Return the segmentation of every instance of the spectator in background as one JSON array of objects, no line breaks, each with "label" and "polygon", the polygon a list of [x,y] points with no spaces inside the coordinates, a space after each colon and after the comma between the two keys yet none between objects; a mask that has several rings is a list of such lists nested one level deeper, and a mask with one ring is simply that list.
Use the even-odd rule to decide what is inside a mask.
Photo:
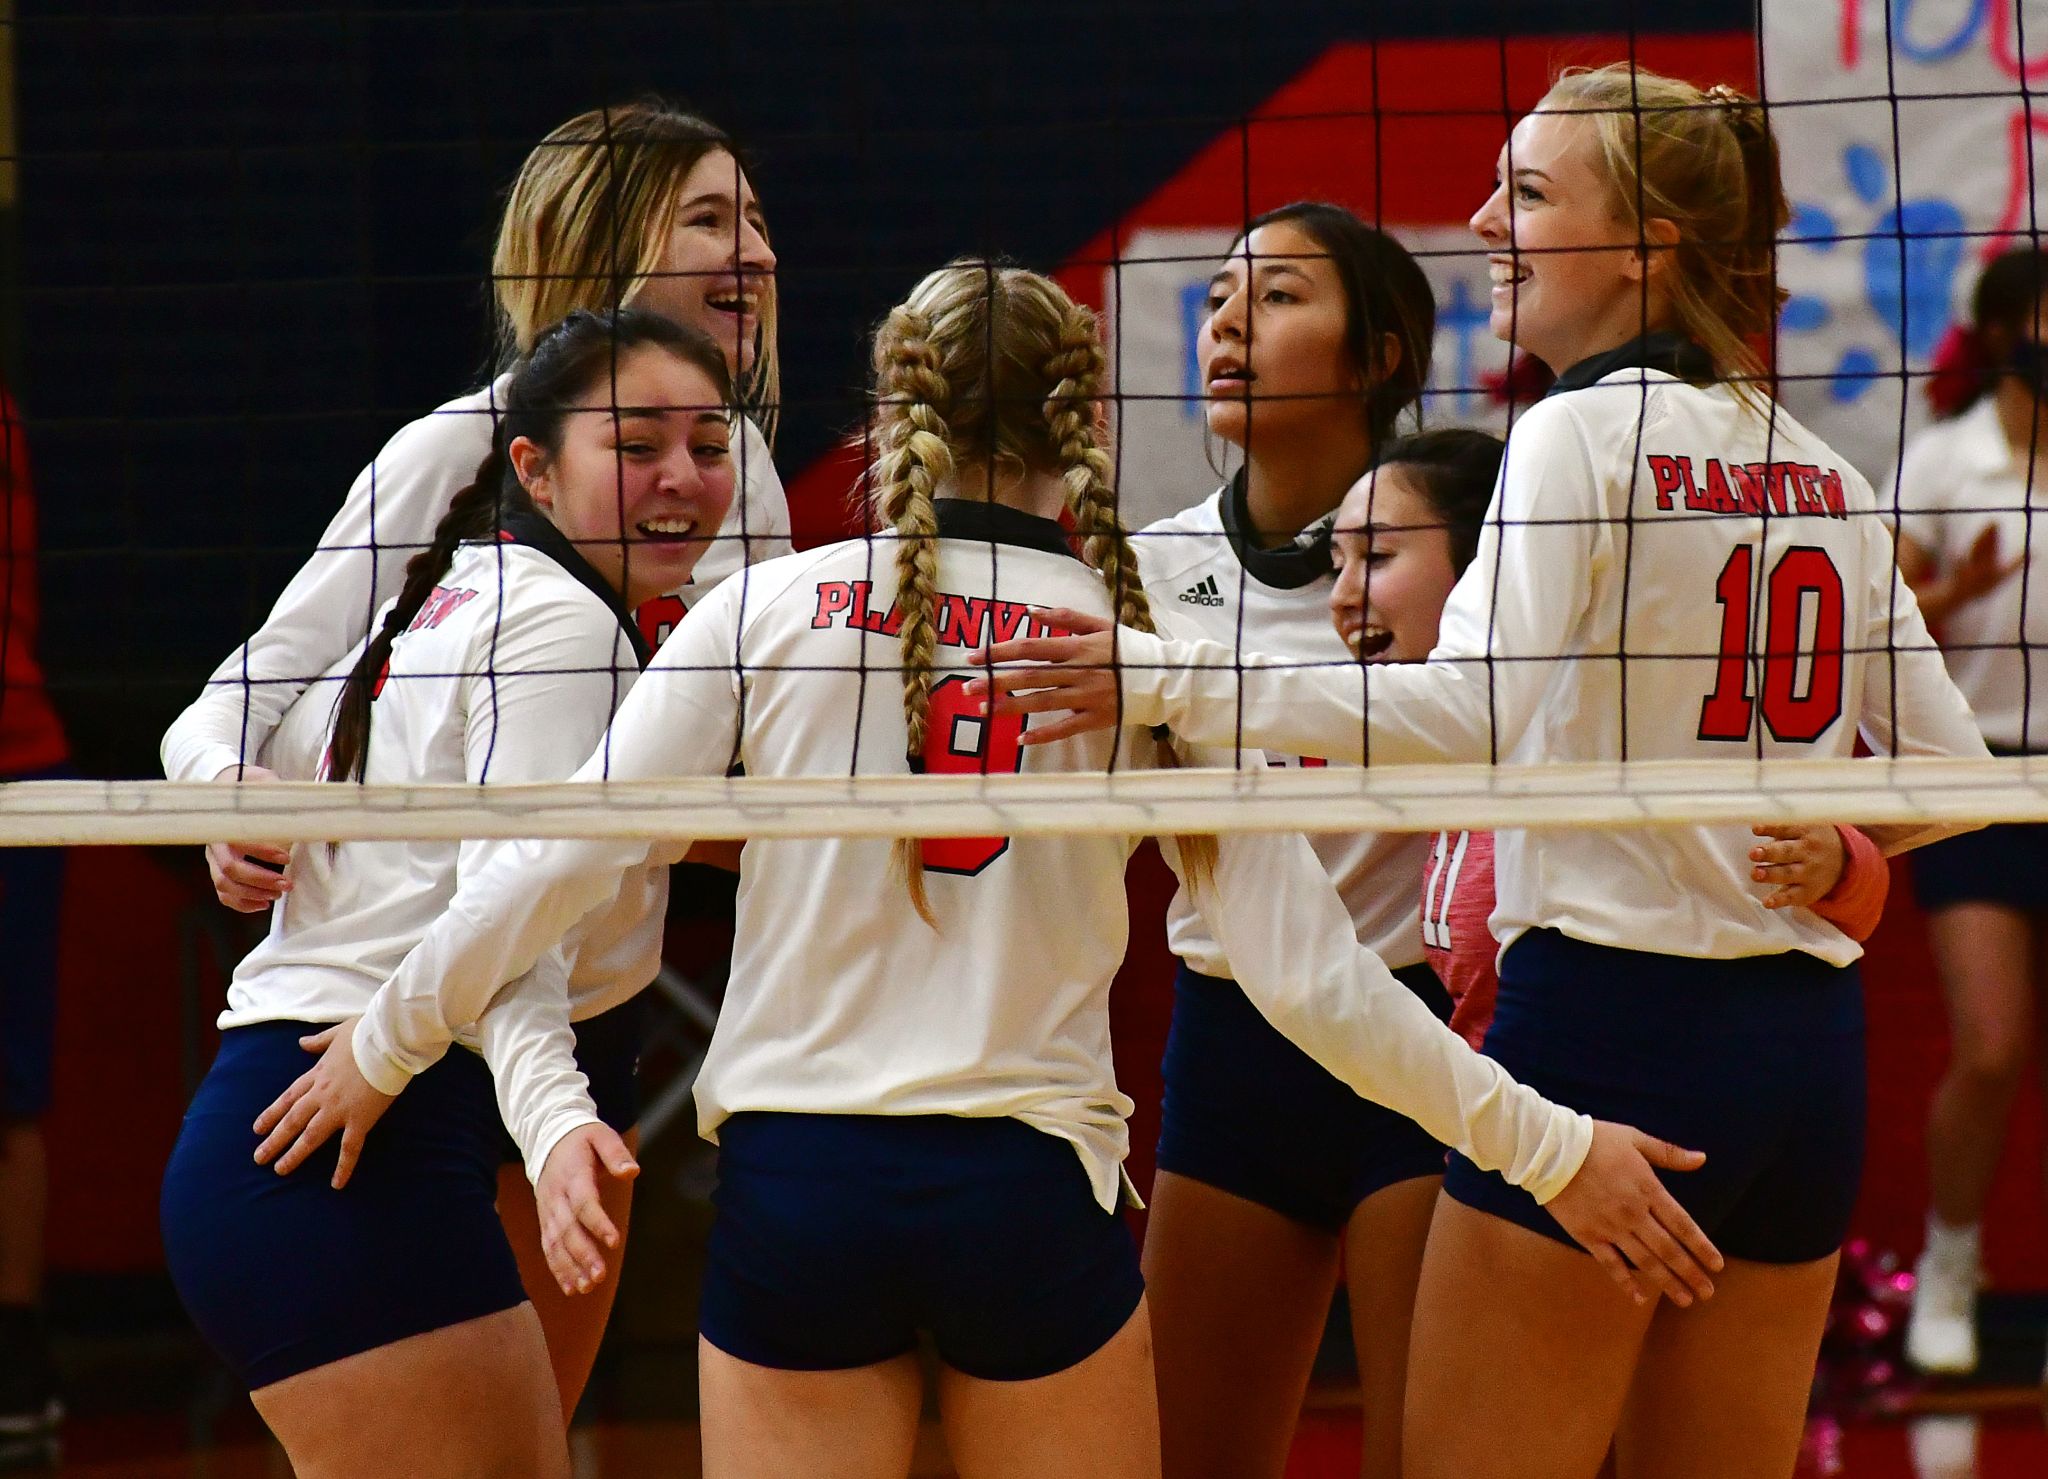
[{"label": "spectator in background", "polygon": [[[1991,750],[2004,755],[2048,751],[2048,590],[2028,567],[2048,466],[2048,312],[2048,256],[2026,247],[2004,253],[1987,266],[1974,292],[1972,326],[1954,335],[1927,390],[1944,416],[1907,444],[1887,502],[1897,510],[1899,563]],[[1974,1311],[1981,1273],[1979,1224],[2002,1153],[2011,1109],[2034,1056],[2048,974],[2041,923],[2048,914],[2048,825],[2007,823],[1937,843],[1911,855],[1915,893],[1925,909],[1952,1030],[1950,1059],[1931,1108],[1928,1138],[1932,1201],[1906,1343],[1907,1357],[1924,1372],[1961,1375],[1978,1364]]]},{"label": "spectator in background", "polygon": [[[47,1183],[42,1121],[50,1100],[58,935],[64,852],[54,847],[0,849],[0,1447],[43,1439],[53,1432],[60,1416],[43,1317],[43,1244]],[[35,559],[35,514],[20,416],[10,395],[0,386],[0,626],[0,781],[47,779],[68,774],[68,749],[33,651],[38,613]]]}]

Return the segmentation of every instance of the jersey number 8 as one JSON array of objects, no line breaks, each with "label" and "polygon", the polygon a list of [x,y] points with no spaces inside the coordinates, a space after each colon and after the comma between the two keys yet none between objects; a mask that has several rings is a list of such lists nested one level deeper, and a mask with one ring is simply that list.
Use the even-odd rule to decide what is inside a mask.
[{"label": "jersey number 8", "polygon": [[[966,677],[950,676],[935,684],[930,694],[923,760],[926,774],[977,774],[1016,773],[1020,766],[1025,715],[988,716],[966,698]],[[923,866],[929,870],[966,875],[976,875],[1008,849],[1008,837],[926,838],[920,843]]]}]

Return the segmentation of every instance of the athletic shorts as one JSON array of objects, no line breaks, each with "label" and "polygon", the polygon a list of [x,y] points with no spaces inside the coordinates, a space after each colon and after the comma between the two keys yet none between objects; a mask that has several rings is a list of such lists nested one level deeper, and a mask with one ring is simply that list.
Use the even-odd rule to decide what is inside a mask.
[{"label": "athletic shorts", "polygon": [[50,1108],[60,919],[66,852],[58,847],[0,848],[0,1122],[39,1120]]},{"label": "athletic shorts", "polygon": [[[1270,1025],[1235,981],[1204,975],[1183,965],[1176,978],[1175,1003],[1162,1069],[1163,1103],[1157,1165],[1331,1233],[1342,1231],[1360,1202],[1398,1181],[1444,1174],[1446,1148],[1411,1120],[1358,1094]],[[1393,972],[1446,1023],[1454,1004],[1426,963]]]},{"label": "athletic shorts", "polygon": [[[645,991],[597,1015],[573,1024],[575,1061],[586,1077],[589,1091],[600,1120],[622,1135],[638,1123],[641,1107],[638,1083],[638,1066],[646,1035],[647,1007]],[[519,1164],[523,1161],[515,1140],[500,1127],[499,1144],[501,1163]]]},{"label": "athletic shorts", "polygon": [[1930,911],[1961,903],[1992,903],[2028,913],[2048,912],[2048,823],[1997,824],[1918,848],[1908,854],[1915,896],[1923,908]]},{"label": "athletic shorts", "polygon": [[[1658,1173],[1674,1196],[1727,1257],[1776,1264],[1805,1263],[1834,1253],[1845,1237],[1862,1176],[1866,1102],[1863,1004],[1859,974],[1799,951],[1726,961],[1681,957],[1589,944],[1547,929],[1520,935],[1502,959],[1498,1004],[1484,1050],[1512,1074],[1549,1098],[1602,1119],[1628,1124],[1708,1157],[1700,1171]],[[1525,1192],[1453,1155],[1445,1189],[1461,1201],[1575,1247],[1560,1225]]]},{"label": "athletic shorts", "polygon": [[1135,1247],[1123,1220],[1099,1204],[1072,1144],[1010,1118],[744,1112],[720,1125],[718,1175],[700,1318],[701,1333],[716,1347],[746,1362],[779,1369],[838,1370],[885,1362],[912,1350],[921,1331],[930,1335],[942,1360],[967,1375],[988,1380],[1029,1380],[1065,1370],[1098,1350],[1127,1323],[1144,1293]]},{"label": "athletic shorts", "polygon": [[253,1162],[255,1117],[312,1061],[297,1039],[328,1024],[276,1022],[228,1029],[187,1113],[165,1175],[159,1210],[167,1263],[181,1298],[200,1332],[251,1391],[365,1350],[517,1306],[526,1299],[495,1205],[500,1129],[490,1074],[478,1055],[458,1047],[413,1080],[372,1131],[351,1182],[339,1192],[329,1186],[339,1148],[336,1138],[287,1178]]}]

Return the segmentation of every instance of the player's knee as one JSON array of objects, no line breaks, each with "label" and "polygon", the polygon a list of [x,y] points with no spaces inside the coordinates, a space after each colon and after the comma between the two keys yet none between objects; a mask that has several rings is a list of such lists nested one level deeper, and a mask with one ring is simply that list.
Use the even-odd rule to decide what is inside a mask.
[{"label": "player's knee", "polygon": [[1974,1093],[2009,1097],[2017,1092],[2029,1067],[2034,1049],[2030,1037],[2015,1025],[1979,1024],[1956,1035],[1952,1052],[1951,1074]]}]

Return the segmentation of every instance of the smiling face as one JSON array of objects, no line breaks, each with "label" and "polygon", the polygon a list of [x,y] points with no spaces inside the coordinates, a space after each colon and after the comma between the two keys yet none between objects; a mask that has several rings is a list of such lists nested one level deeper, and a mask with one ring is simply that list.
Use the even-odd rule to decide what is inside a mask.
[{"label": "smiling face", "polygon": [[[1497,160],[1494,191],[1469,223],[1491,251],[1491,331],[1558,371],[1666,323],[1669,315],[1653,277],[1645,303],[1645,261],[1636,230],[1616,212],[1612,185],[1600,168],[1592,120],[1583,114],[1538,111],[1520,120]],[[1671,232],[1670,222],[1652,220],[1643,232],[1654,244]]]},{"label": "smiling face", "polygon": [[1336,266],[1313,236],[1290,220],[1260,226],[1239,242],[1211,280],[1207,317],[1198,336],[1197,351],[1207,394],[1207,422],[1211,432],[1242,448],[1250,436],[1284,438],[1309,433],[1339,417],[1349,426],[1359,421],[1363,377],[1346,344],[1348,305]]},{"label": "smiling face", "polygon": [[724,352],[735,381],[752,371],[763,308],[772,289],[776,258],[768,244],[764,218],[747,177],[732,154],[715,148],[696,163],[679,188],[675,214],[664,252],[632,303],[708,333]]},{"label": "smiling face", "polygon": [[539,507],[630,607],[682,586],[717,534],[734,496],[735,474],[730,452],[731,426],[717,387],[703,369],[659,346],[640,345],[620,357],[615,382],[608,371],[562,420],[559,450],[553,455],[526,437],[514,439],[507,451],[520,480]]},{"label": "smiling face", "polygon": [[1436,643],[1442,608],[1459,575],[1453,564],[1448,530],[1414,477],[1398,463],[1381,466],[1356,483],[1339,510],[1332,538],[1338,577],[1328,600],[1334,626],[1354,656],[1368,662],[1424,661]]}]

